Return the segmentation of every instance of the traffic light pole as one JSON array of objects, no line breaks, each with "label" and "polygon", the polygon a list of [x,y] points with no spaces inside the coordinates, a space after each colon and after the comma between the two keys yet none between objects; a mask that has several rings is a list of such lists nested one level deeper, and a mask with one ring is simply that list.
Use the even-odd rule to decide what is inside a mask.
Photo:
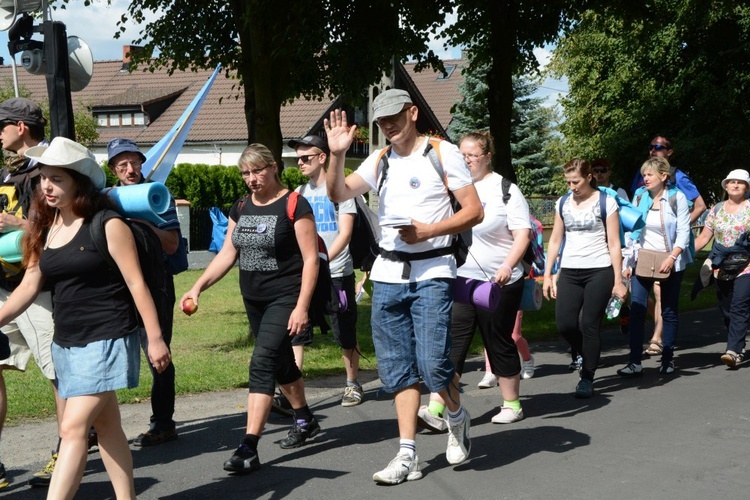
[{"label": "traffic light pole", "polygon": [[67,41],[66,27],[63,23],[55,21],[45,21],[42,26],[44,41],[43,53],[46,64],[46,80],[49,100],[50,118],[50,140],[61,135],[75,141],[75,128],[69,76]]}]

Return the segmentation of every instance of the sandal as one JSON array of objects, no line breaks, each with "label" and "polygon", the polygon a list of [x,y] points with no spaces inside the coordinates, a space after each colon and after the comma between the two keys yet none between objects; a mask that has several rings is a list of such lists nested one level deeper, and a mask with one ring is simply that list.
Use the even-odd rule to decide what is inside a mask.
[{"label": "sandal", "polygon": [[652,339],[648,348],[643,351],[643,355],[653,356],[657,356],[663,354],[663,344],[659,341]]}]

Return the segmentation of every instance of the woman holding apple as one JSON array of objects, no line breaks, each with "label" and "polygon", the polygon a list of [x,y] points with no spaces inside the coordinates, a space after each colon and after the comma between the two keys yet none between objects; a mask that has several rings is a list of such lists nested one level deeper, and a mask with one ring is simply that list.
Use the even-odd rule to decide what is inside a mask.
[{"label": "woman holding apple", "polygon": [[320,427],[307,405],[302,375],[295,362],[291,342],[292,337],[303,332],[309,323],[308,312],[318,273],[317,234],[311,208],[303,196],[297,197],[293,221],[286,215],[291,192],[281,183],[278,166],[268,148],[260,144],[252,144],[243,151],[239,161],[239,169],[251,193],[236,202],[230,210],[226,239],[222,248],[190,290],[180,300],[180,308],[190,315],[198,307],[200,293],[220,280],[239,261],[240,287],[251,330],[256,338],[251,360],[246,435],[230,459],[223,464],[226,471],[238,473],[248,473],[259,468],[258,442],[270,412],[276,381],[291,404],[294,412],[294,423],[286,438],[279,443],[282,448],[296,448],[320,432]]}]

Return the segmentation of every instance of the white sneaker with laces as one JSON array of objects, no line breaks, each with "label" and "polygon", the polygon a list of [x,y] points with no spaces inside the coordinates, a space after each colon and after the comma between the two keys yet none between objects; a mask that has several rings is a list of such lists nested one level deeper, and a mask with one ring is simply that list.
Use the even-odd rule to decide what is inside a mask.
[{"label": "white sneaker with laces", "polygon": [[525,380],[531,379],[533,377],[535,369],[534,358],[532,354],[530,358],[527,362],[522,360],[522,365],[521,378]]},{"label": "white sneaker with laces", "polygon": [[522,408],[517,411],[509,407],[502,406],[500,412],[491,419],[492,423],[499,424],[507,424],[516,422],[522,420],[524,416]]},{"label": "white sneaker with laces", "polygon": [[499,384],[496,376],[490,372],[485,372],[484,376],[478,384],[478,388],[482,389],[495,387]]},{"label": "white sneaker with laces", "polygon": [[399,484],[405,481],[411,481],[421,479],[423,475],[420,469],[417,455],[413,460],[406,454],[399,454],[394,459],[389,462],[388,466],[384,469],[373,474],[373,481],[383,484]]},{"label": "white sneaker with laces", "polygon": [[457,465],[463,462],[468,458],[471,449],[470,430],[470,413],[464,408],[465,417],[461,422],[454,424],[449,424],[449,434],[446,452],[446,458],[449,463],[453,465]]},{"label": "white sneaker with laces", "polygon": [[417,414],[418,420],[418,425],[433,432],[442,433],[448,429],[448,425],[446,421],[443,417],[433,414],[428,411],[428,406],[422,405],[419,409]]}]

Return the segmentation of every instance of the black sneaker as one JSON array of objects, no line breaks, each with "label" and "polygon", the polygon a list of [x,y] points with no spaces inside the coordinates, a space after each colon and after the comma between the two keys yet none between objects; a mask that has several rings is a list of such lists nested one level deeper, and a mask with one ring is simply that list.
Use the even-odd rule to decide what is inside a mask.
[{"label": "black sneaker", "polygon": [[133,440],[133,445],[137,447],[145,447],[156,446],[171,441],[175,440],[179,437],[175,429],[166,430],[158,429],[150,429],[146,432],[141,434]]},{"label": "black sneaker", "polygon": [[280,441],[280,448],[285,449],[296,448],[302,446],[308,438],[312,438],[320,432],[320,427],[316,419],[314,417],[308,422],[300,420],[295,422],[290,430],[289,430],[287,438]]},{"label": "black sneaker", "polygon": [[244,443],[241,443],[230,459],[223,463],[223,470],[243,474],[247,474],[261,467],[257,451],[252,449]]},{"label": "black sneaker", "polygon": [[284,394],[280,392],[273,397],[271,411],[278,414],[285,416],[293,416],[293,410],[291,404],[287,398],[283,395]]},{"label": "black sneaker", "polygon": [[8,486],[9,484],[8,479],[7,481],[6,471],[4,466],[5,465],[0,462],[0,489]]}]

